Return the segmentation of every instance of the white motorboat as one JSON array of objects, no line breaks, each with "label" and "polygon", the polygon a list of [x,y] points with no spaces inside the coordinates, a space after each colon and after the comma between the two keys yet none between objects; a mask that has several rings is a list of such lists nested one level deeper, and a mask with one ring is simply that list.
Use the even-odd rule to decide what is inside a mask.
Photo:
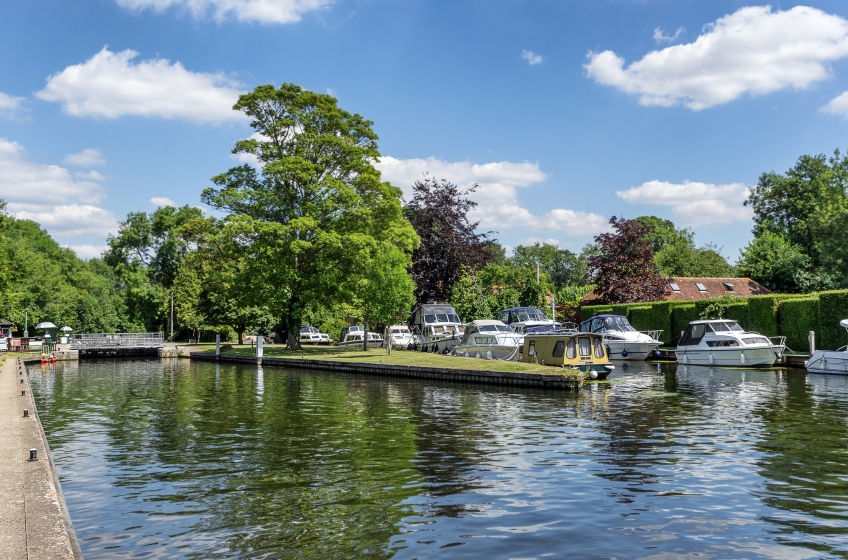
[{"label": "white motorboat", "polygon": [[662,343],[658,338],[663,330],[647,331],[638,331],[631,325],[626,317],[620,315],[606,314],[601,314],[580,323],[579,332],[589,332],[602,334],[611,359],[634,360],[645,360],[656,356],[657,350]]},{"label": "white motorboat", "polygon": [[770,367],[779,359],[785,348],[785,337],[773,337],[778,339],[777,344],[766,336],[759,333],[746,331],[734,320],[700,320],[691,322],[682,335],[676,350],[677,362],[688,365],[710,365],[719,366]]},{"label": "white motorboat", "polygon": [[413,336],[413,349],[428,352],[450,353],[460,342],[464,332],[464,326],[461,322],[458,315],[453,307],[447,304],[422,304],[413,310],[408,322]]},{"label": "white motorboat", "polygon": [[515,307],[499,311],[498,315],[498,319],[512,328],[514,332],[521,334],[547,332],[557,330],[561,327],[560,323],[548,318],[544,312],[537,308],[531,307]]},{"label": "white motorboat", "polygon": [[332,343],[332,339],[328,334],[320,333],[317,328],[310,326],[303,326],[300,328],[299,339],[300,344],[326,344],[328,345]]},{"label": "white motorboat", "polygon": [[401,324],[389,326],[388,335],[392,348],[401,349],[406,349],[413,344],[413,336],[408,326]]},{"label": "white motorboat", "polygon": [[500,320],[475,320],[465,326],[465,331],[459,345],[455,347],[453,353],[458,356],[503,360],[518,360],[524,340],[524,336],[516,333],[514,330]]},{"label": "white motorboat", "polygon": [[[836,351],[815,350],[809,360],[804,363],[809,373],[814,373],[844,375],[848,375],[848,346],[844,346]],[[840,325],[848,331],[848,319],[840,320]]]},{"label": "white motorboat", "polygon": [[[363,339],[365,332],[363,326],[352,326],[343,328],[340,338],[336,344],[339,346],[354,346],[363,347]],[[385,346],[385,342],[382,336],[377,333],[368,331],[368,348],[377,348]]]}]

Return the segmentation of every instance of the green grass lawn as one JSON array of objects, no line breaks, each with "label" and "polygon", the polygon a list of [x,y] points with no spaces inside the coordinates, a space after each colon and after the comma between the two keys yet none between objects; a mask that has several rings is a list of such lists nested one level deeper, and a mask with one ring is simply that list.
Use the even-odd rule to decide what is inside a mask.
[{"label": "green grass lawn", "polygon": [[[526,363],[447,356],[437,354],[397,350],[393,350],[392,355],[388,356],[385,349],[370,349],[365,351],[348,347],[326,346],[305,346],[303,351],[286,350],[284,345],[265,344],[264,349],[264,357],[300,358],[349,362],[356,363],[381,363],[386,364],[488,371],[561,375],[565,373],[571,374],[573,370],[557,367]],[[249,356],[255,355],[255,349],[249,345],[232,345],[232,349],[222,350],[225,354]],[[202,351],[214,353],[214,344],[203,343],[196,346],[187,346],[183,348],[189,352]]]}]

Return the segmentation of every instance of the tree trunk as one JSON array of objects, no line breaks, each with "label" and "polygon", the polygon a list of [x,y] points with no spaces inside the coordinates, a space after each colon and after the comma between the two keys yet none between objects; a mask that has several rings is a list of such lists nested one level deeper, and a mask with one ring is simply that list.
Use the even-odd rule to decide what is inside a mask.
[{"label": "tree trunk", "polygon": [[299,327],[293,328],[290,324],[286,326],[288,331],[287,336],[286,349],[293,350],[302,350],[302,347],[299,342],[299,339],[295,337],[294,332],[299,332]]},{"label": "tree trunk", "polygon": [[238,331],[238,345],[242,345],[243,343],[243,331],[244,330],[240,329]]},{"label": "tree trunk", "polygon": [[392,343],[391,328],[387,326],[388,327],[384,327],[384,339],[386,342],[386,351],[387,355],[391,355],[392,351]]},{"label": "tree trunk", "polygon": [[363,350],[367,352],[368,346],[368,339],[369,325],[367,321],[366,320],[364,327],[363,346]]}]

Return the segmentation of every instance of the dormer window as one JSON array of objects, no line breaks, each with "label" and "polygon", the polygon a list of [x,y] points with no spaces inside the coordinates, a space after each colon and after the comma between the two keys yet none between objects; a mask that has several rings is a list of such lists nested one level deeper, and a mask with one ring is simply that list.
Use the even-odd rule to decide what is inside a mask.
[{"label": "dormer window", "polygon": [[729,282],[723,282],[722,284],[727,292],[734,292],[734,284]]},{"label": "dormer window", "polygon": [[703,284],[699,282],[695,283],[696,287],[698,288],[700,292],[706,292],[708,291],[704,284]]},{"label": "dormer window", "polygon": [[670,283],[670,286],[673,292],[679,292],[681,291],[680,288],[677,283]]}]

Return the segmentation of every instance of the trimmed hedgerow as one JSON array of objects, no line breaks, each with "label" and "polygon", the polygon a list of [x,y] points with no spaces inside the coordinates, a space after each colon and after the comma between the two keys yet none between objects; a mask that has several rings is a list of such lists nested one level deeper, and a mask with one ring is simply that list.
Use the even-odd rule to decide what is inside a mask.
[{"label": "trimmed hedgerow", "polygon": [[649,306],[631,306],[628,313],[628,319],[632,326],[637,330],[649,330],[653,329],[652,324],[652,306],[648,305]]},{"label": "trimmed hedgerow", "polygon": [[698,319],[698,314],[694,304],[677,306],[672,308],[671,319],[672,331],[671,336],[664,337],[667,344],[675,345],[679,339],[680,333],[686,329],[690,322]]},{"label": "trimmed hedgerow", "polygon": [[611,306],[611,313],[617,315],[628,316],[628,310],[631,306],[631,304],[620,304]]},{"label": "trimmed hedgerow", "polygon": [[584,321],[593,317],[600,314],[608,313],[612,313],[612,307],[605,305],[595,305],[593,306],[585,306],[581,307],[581,321]]},{"label": "trimmed hedgerow", "polygon": [[770,295],[752,296],[747,298],[748,304],[748,324],[746,328],[751,331],[757,332],[769,336],[775,336],[779,334],[778,315],[781,302],[791,299],[810,297],[810,295],[802,294],[768,294]]},{"label": "trimmed hedgerow", "polygon": [[818,296],[788,299],[780,303],[778,315],[779,334],[786,336],[786,344],[790,349],[800,352],[809,352],[808,334],[811,330],[818,331],[820,302]]},{"label": "trimmed hedgerow", "polygon": [[848,290],[837,290],[835,291],[821,292],[819,296],[820,306],[820,321],[817,333],[817,346],[822,349],[835,350],[848,344],[848,333],[838,324],[842,320],[848,318]]}]

